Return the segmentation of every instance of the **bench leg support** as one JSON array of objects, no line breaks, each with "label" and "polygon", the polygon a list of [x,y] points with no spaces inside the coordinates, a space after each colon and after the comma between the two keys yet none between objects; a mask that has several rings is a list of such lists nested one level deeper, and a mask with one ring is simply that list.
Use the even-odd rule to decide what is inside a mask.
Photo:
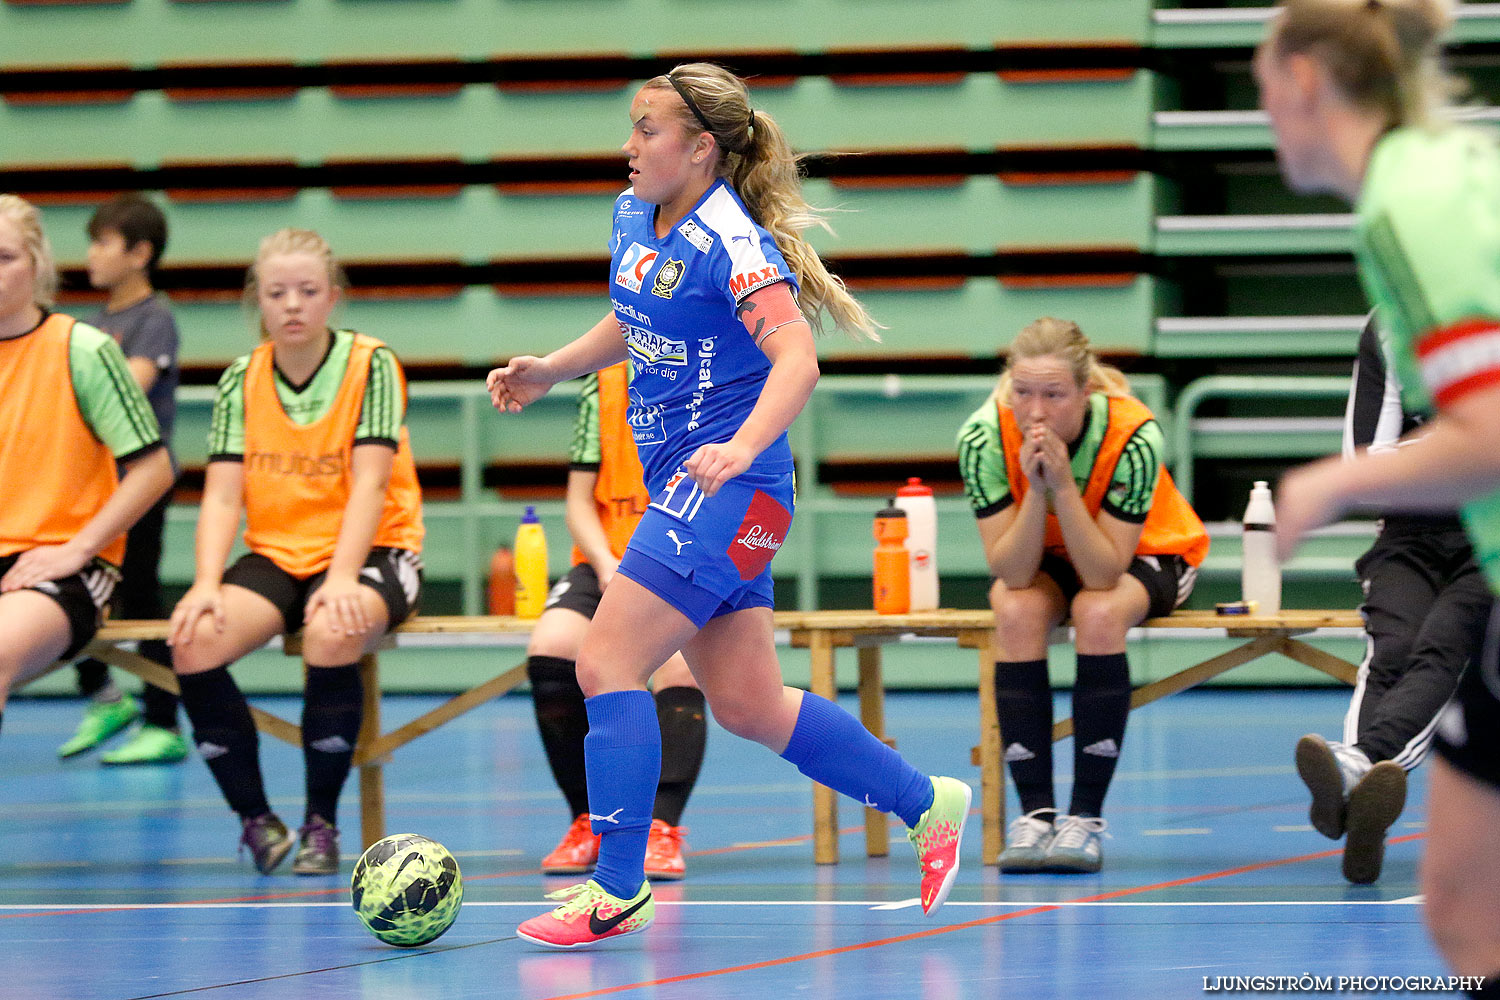
[{"label": "bench leg support", "polygon": [[[858,691],[862,723],[878,739],[894,748],[894,742],[885,736],[881,652],[879,646],[862,646],[857,649],[858,665]],[[886,857],[889,852],[889,821],[886,814],[879,810],[866,807],[864,811],[865,817],[866,851],[868,857]]]},{"label": "bench leg support", "polygon": [[[839,861],[837,792],[815,781],[813,789],[814,835],[814,858],[816,864],[835,864]],[[809,638],[812,692],[834,702],[837,696],[835,676],[834,649],[831,636],[825,632],[813,631]]]},{"label": "bench leg support", "polygon": [[[383,758],[376,758],[359,764],[362,848],[367,848],[385,836],[385,818]],[[359,660],[359,671],[363,688],[363,715],[358,740],[359,746],[371,746],[380,738],[381,726],[380,705],[381,697],[377,656],[371,652]]]}]

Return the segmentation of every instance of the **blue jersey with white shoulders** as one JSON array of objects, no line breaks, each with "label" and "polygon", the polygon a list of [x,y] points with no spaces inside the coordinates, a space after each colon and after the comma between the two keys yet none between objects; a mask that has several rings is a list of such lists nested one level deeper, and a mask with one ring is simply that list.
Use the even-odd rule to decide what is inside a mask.
[{"label": "blue jersey with white shoulders", "polygon": [[[701,445],[729,441],[753,409],[772,365],[736,315],[739,304],[756,290],[784,280],[796,294],[797,282],[770,234],[754,222],[740,198],[723,179],[717,179],[686,217],[659,239],[653,230],[656,207],[627,190],[616,201],[611,246],[611,301],[633,364],[628,416],[649,490],[654,496]],[[783,473],[792,470],[792,456],[784,433],[753,462],[750,472]]]}]

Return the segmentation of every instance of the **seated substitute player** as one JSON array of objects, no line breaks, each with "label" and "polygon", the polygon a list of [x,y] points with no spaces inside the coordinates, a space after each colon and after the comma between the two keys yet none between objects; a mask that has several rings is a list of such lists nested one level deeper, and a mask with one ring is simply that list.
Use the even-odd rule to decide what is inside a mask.
[{"label": "seated substitute player", "polygon": [[[539,732],[555,779],[567,801],[574,820],[558,846],[540,863],[545,874],[576,874],[590,871],[597,861],[599,837],[590,830],[584,744],[588,730],[585,697],[576,677],[576,660],[586,629],[650,499],[628,420],[628,361],[588,375],[581,393],[572,444],[566,499],[566,519],[574,543],[572,568],[554,587],[529,642],[527,668]],[[662,774],[657,786],[645,859],[645,875],[652,880],[676,880],[685,876],[680,819],[701,767],[707,736],[706,701],[680,653],[674,653],[652,678],[662,741]]]},{"label": "seated substitute player", "polygon": [[105,333],[51,309],[58,276],[37,209],[18,196],[0,194],[0,496],[0,635],[0,719],[10,691],[78,652],[93,638],[117,581],[128,529],[163,495],[172,482],[171,463],[150,408],[116,343]]},{"label": "seated substitute player", "polygon": [[[257,734],[247,702],[227,668],[277,635],[301,631],[306,682],[301,732],[305,759],[306,811],[293,871],[305,875],[334,874],[339,868],[336,804],[349,772],[364,710],[358,660],[416,608],[420,585],[422,526],[419,489],[405,425],[405,382],[400,366],[390,349],[374,338],[328,326],[344,281],[326,241],[309,230],[283,229],[263,239],[247,278],[246,296],[257,307],[264,342],[230,366],[219,382],[210,434],[209,462],[197,531],[195,580],[172,614],[173,657],[195,743],[242,826],[241,840],[261,873],[273,871],[294,846],[285,824],[270,810],[260,767]],[[224,570],[243,510],[249,553]]]},{"label": "seated substitute player", "polygon": [[[996,622],[995,690],[1004,750],[1024,814],[1011,824],[999,865],[1004,872],[1097,872],[1102,865],[1103,804],[1121,749],[1130,706],[1131,683],[1126,652],[1126,631],[1148,617],[1166,615],[1187,599],[1209,545],[1206,530],[1162,466],[1163,435],[1150,410],[1132,396],[1120,371],[1101,365],[1076,323],[1044,317],[1022,329],[1009,348],[1007,366],[993,397],[971,416],[958,435],[959,462],[993,579],[989,595]],[[1047,637],[1051,629],[1070,618],[1076,635],[1077,670],[1074,688],[1074,784],[1068,813],[1055,810],[1052,780],[1052,695],[1048,676]]]},{"label": "seated substitute player", "polygon": [[[91,285],[108,293],[105,309],[85,320],[116,339],[135,378],[151,405],[164,443],[170,448],[176,411],[175,396],[179,381],[178,333],[168,300],[153,288],[153,278],[168,237],[166,217],[154,203],[132,192],[102,205],[89,220],[88,274]],[[121,580],[112,614],[123,619],[159,619],[164,617],[159,570],[169,491],[128,532]],[[100,763],[115,765],[174,763],[186,759],[187,745],[177,726],[178,698],[172,693],[147,683],[140,698],[140,722],[124,743],[101,754]],[[107,664],[90,658],[77,663],[79,690],[91,701],[73,736],[59,748],[59,756],[68,757],[94,748],[137,717],[136,701],[110,681]],[[145,640],[138,647],[141,655],[170,669],[171,654],[164,640]]]}]

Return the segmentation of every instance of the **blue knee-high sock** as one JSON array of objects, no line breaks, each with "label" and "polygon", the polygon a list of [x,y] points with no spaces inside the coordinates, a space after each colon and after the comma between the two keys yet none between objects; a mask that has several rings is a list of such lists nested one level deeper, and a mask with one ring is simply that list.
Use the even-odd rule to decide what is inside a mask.
[{"label": "blue knee-high sock", "polygon": [[798,717],[790,742],[781,756],[796,766],[802,774],[864,804],[899,816],[909,827],[914,827],[935,798],[931,780],[908,763],[899,753],[876,738],[857,719],[833,703],[812,693],[804,693]]},{"label": "blue knee-high sock", "polygon": [[594,880],[611,895],[628,900],[638,892],[644,879],[644,863],[653,805],[661,767],[661,737],[655,701],[649,691],[629,690],[600,694],[584,701],[590,728],[584,742],[588,792],[593,831],[602,836]]}]

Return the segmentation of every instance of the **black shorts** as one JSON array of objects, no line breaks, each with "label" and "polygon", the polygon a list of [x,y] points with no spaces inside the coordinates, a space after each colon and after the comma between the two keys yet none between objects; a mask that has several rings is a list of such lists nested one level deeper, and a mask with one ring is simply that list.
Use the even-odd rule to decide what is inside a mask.
[{"label": "black shorts", "polygon": [[1452,766],[1493,789],[1500,790],[1500,605],[1490,615],[1482,652],[1462,676],[1455,698],[1440,712],[1435,741],[1436,751]]},{"label": "black shorts", "polygon": [[[120,577],[119,569],[96,557],[82,570],[70,576],[51,581],[46,581],[30,588],[51,598],[62,608],[68,621],[70,636],[68,646],[61,659],[72,659],[91,641],[101,625],[106,610]],[[22,553],[14,553],[0,558],[0,577],[12,568]]]},{"label": "black shorts", "polygon": [[[1196,581],[1197,569],[1179,555],[1147,555],[1134,557],[1125,572],[1140,582],[1148,593],[1148,606],[1147,617],[1160,617],[1169,614],[1183,603],[1190,594]],[[1044,553],[1039,568],[1057,584],[1068,605],[1083,588],[1075,569],[1067,558],[1051,553]]]},{"label": "black shorts", "polygon": [[[323,582],[327,572],[301,579],[289,574],[268,558],[257,553],[249,553],[238,560],[225,572],[222,582],[250,590],[269,600],[281,614],[288,633],[299,631],[304,626],[306,604],[311,595]],[[415,612],[420,596],[422,566],[419,554],[406,550],[387,547],[374,547],[371,551],[359,576],[359,582],[377,591],[386,605],[389,628],[393,628]]]},{"label": "black shorts", "polygon": [[594,616],[602,598],[602,592],[595,569],[589,563],[585,562],[574,566],[551,588],[543,609],[561,608],[573,611],[589,619]]}]

